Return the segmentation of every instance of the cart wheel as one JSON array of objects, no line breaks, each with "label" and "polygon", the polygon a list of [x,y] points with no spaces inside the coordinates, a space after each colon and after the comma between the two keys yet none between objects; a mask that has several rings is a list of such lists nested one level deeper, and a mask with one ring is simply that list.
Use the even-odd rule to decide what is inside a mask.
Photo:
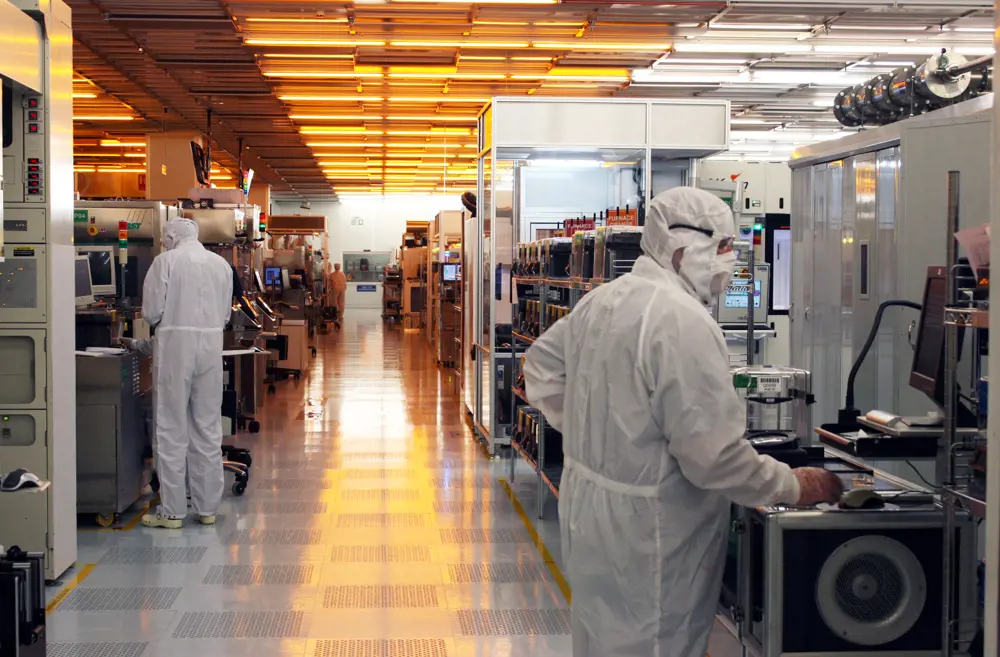
[{"label": "cart wheel", "polygon": [[275,384],[269,384],[267,391],[268,393],[272,395],[276,394],[276,388]]},{"label": "cart wheel", "polygon": [[255,434],[260,432],[260,423],[255,420],[251,420],[247,426],[250,433]]},{"label": "cart wheel", "polygon": [[237,496],[241,496],[245,493],[247,485],[245,481],[236,481],[232,486],[232,490],[233,494]]},{"label": "cart wheel", "polygon": [[115,514],[106,514],[98,513],[94,515],[97,523],[100,527],[107,528],[112,527],[115,523]]},{"label": "cart wheel", "polygon": [[316,357],[317,355],[317,349],[314,347],[311,348],[311,353],[313,357]]}]

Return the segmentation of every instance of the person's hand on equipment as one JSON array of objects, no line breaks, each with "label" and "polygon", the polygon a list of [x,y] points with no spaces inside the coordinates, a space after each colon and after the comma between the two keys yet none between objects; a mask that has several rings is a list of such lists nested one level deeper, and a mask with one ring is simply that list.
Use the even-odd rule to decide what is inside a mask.
[{"label": "person's hand on equipment", "polygon": [[793,473],[797,478],[800,488],[800,495],[797,505],[802,506],[810,506],[822,502],[833,503],[839,501],[843,492],[843,485],[840,479],[833,473],[823,468],[805,467],[794,469]]},{"label": "person's hand on equipment", "polygon": [[130,351],[138,351],[138,342],[136,339],[128,338],[123,338],[120,340],[122,347]]}]

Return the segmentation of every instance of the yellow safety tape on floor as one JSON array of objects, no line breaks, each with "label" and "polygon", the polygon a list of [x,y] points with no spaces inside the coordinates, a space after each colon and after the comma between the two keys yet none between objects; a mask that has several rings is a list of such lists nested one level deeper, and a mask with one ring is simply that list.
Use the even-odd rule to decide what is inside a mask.
[{"label": "yellow safety tape on floor", "polygon": [[546,566],[566,600],[571,605],[571,589],[555,560],[542,540],[529,517],[520,503],[509,484],[504,478],[499,479],[515,510],[520,517],[532,541],[541,555]]},{"label": "yellow safety tape on floor", "polygon": [[50,614],[55,611],[58,607],[76,588],[80,584],[95,570],[98,564],[85,564],[80,567],[80,570],[73,579],[68,582],[62,590],[58,592],[54,598],[46,605],[46,614]]}]

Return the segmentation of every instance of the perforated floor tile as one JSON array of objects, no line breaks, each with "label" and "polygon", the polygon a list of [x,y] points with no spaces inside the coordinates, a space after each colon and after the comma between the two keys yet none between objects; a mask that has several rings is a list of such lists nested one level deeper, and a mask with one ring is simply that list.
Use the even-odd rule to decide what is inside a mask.
[{"label": "perforated floor tile", "polygon": [[512,583],[548,581],[552,578],[544,568],[536,564],[452,564],[448,565],[449,580],[456,583]]},{"label": "perforated floor tile", "polygon": [[101,565],[141,565],[192,564],[200,563],[206,552],[207,547],[113,547],[100,560]]},{"label": "perforated floor tile", "polygon": [[149,644],[145,642],[117,643],[113,642],[87,643],[50,643],[45,646],[47,657],[141,657]]},{"label": "perforated floor tile", "polygon": [[346,501],[411,501],[418,500],[420,496],[420,491],[415,489],[395,488],[366,488],[364,489],[350,489],[341,491],[341,500]]},{"label": "perforated floor tile", "polygon": [[460,610],[455,613],[463,636],[509,636],[570,634],[569,610],[503,609],[505,610]]},{"label": "perforated floor tile", "polygon": [[266,501],[264,502],[257,502],[245,510],[244,513],[295,515],[299,514],[312,515],[326,514],[328,506],[325,502],[313,501]]},{"label": "perforated floor tile", "polygon": [[331,609],[401,608],[435,608],[440,606],[436,587],[424,585],[387,585],[385,586],[331,586],[326,588],[324,596],[324,608]]},{"label": "perforated floor tile", "polygon": [[312,478],[251,478],[249,486],[249,490],[319,490],[328,489],[333,487],[333,482],[328,479],[319,477]]},{"label": "perforated floor tile", "polygon": [[157,587],[135,588],[113,587],[87,587],[74,590],[56,610],[55,613],[70,611],[147,611],[170,610],[182,589],[178,587]]},{"label": "perforated floor tile", "polygon": [[502,513],[516,515],[516,511],[510,503],[506,501],[500,502],[478,501],[452,501],[444,500],[435,502],[434,507],[436,512],[449,514],[454,513],[484,512],[497,513]]},{"label": "perforated floor tile", "polygon": [[426,527],[426,519],[424,515],[412,513],[383,513],[379,514],[343,514],[337,517],[337,528],[371,528],[394,527]]},{"label": "perforated floor tile", "polygon": [[371,640],[326,640],[316,642],[313,651],[308,653],[309,657],[450,657],[452,653],[448,649],[447,642],[441,639],[373,639]]},{"label": "perforated floor tile", "polygon": [[211,568],[202,583],[206,585],[280,585],[309,584],[314,580],[317,570],[312,565],[218,565]]},{"label": "perforated floor tile", "polygon": [[365,545],[358,546],[351,545],[347,546],[335,546],[332,551],[330,560],[334,562],[427,562],[431,560],[430,550],[426,546],[412,545],[375,545],[371,546]]},{"label": "perforated floor tile", "polygon": [[186,612],[172,635],[176,639],[248,638],[297,638],[302,636],[306,614],[298,611],[289,612]]},{"label": "perforated floor tile", "polygon": [[321,544],[323,537],[323,530],[293,529],[241,529],[229,533],[226,537],[225,542],[231,545],[239,545],[243,544],[254,545],[316,545]]},{"label": "perforated floor tile", "polygon": [[485,543],[519,543],[528,541],[528,536],[523,530],[515,529],[491,529],[469,528],[459,528],[457,529],[440,529],[440,535],[443,543],[458,544]]}]

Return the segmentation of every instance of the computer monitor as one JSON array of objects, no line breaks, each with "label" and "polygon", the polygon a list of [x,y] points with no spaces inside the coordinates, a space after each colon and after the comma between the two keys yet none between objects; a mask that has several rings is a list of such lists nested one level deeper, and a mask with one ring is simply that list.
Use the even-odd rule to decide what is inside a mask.
[{"label": "computer monitor", "polygon": [[93,304],[94,300],[89,259],[86,255],[81,256],[76,256],[74,264],[76,306],[85,306]]},{"label": "computer monitor", "polygon": [[[717,321],[723,325],[746,324],[749,314],[748,310],[750,286],[747,280],[734,279],[720,296],[716,306]],[[770,267],[767,263],[755,264],[754,271],[753,302],[754,314],[754,324],[763,325],[768,322],[768,300],[770,292]],[[742,264],[741,269],[746,266]]]},{"label": "computer monitor", "polygon": [[291,290],[290,274],[287,268],[280,268],[280,278],[283,291],[284,290]]},{"label": "computer monitor", "polygon": [[458,280],[458,264],[443,264],[443,272],[442,277],[445,282],[454,282]]},{"label": "computer monitor", "polygon": [[115,254],[115,247],[110,245],[100,246],[77,246],[76,251],[78,256],[84,256],[88,258],[91,274],[93,296],[114,296],[118,295],[117,280],[117,266]]},{"label": "computer monitor", "polygon": [[922,308],[918,323],[918,333],[909,382],[911,387],[924,393],[940,406],[944,407],[944,393],[943,378],[945,355],[945,336],[944,313],[947,297],[947,272],[945,267],[931,266],[927,271]]},{"label": "computer monitor", "polygon": [[253,273],[254,283],[256,288],[259,293],[265,293],[265,286],[259,270],[255,269],[254,268]]},{"label": "computer monitor", "polygon": [[282,269],[279,267],[266,267],[264,279],[267,287],[281,287],[282,283]]}]

